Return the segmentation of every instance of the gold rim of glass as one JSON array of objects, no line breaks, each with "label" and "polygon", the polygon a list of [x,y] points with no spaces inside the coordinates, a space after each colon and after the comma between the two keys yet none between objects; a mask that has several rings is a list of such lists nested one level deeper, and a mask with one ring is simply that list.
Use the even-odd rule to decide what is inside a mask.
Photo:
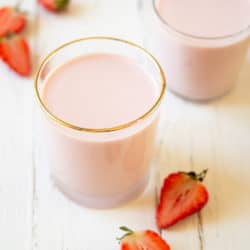
[{"label": "gold rim of glass", "polygon": [[[156,110],[161,102],[165,93],[166,85],[165,75],[161,66],[157,60],[151,53],[141,46],[129,41],[122,39],[113,37],[103,36],[94,36],[92,37],[88,37],[76,39],[66,43],[58,47],[47,55],[42,61],[35,76],[34,86],[35,92],[36,97],[42,110],[47,114],[47,116],[56,122],[60,125],[74,130],[86,132],[96,133],[100,133],[111,132],[121,130],[129,127],[146,118]],[[126,123],[116,126],[108,128],[92,128],[80,127],[70,123],[66,122],[50,112],[43,101],[40,95],[38,87],[39,79],[40,74],[43,67],[48,61],[50,59],[59,51],[68,46],[80,42],[88,41],[90,40],[107,40],[114,41],[132,46],[137,49],[146,54],[149,58],[154,63],[158,70],[160,75],[161,83],[161,88],[159,96],[155,102],[149,110],[136,119]]]},{"label": "gold rim of glass", "polygon": [[231,34],[226,35],[222,36],[198,36],[188,33],[182,31],[176,28],[172,25],[170,24],[162,17],[157,8],[157,5],[156,0],[152,0],[152,3],[154,11],[157,16],[163,25],[165,25],[171,29],[169,30],[171,30],[180,34],[186,37],[203,40],[220,40],[232,38],[236,36],[241,35],[248,31],[250,31],[250,24],[248,24],[248,26],[243,28],[240,30]]}]

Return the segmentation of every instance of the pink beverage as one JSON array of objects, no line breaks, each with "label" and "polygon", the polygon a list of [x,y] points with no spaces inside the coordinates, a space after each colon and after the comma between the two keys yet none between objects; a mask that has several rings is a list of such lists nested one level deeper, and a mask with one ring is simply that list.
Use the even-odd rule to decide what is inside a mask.
[{"label": "pink beverage", "polygon": [[220,96],[229,90],[236,83],[241,66],[244,61],[249,43],[250,17],[250,2],[246,0],[153,0],[153,5],[151,9],[154,13],[152,44],[153,51],[162,65],[167,77],[168,87],[174,92],[186,98],[197,100],[205,100]]},{"label": "pink beverage", "polygon": [[[61,191],[75,201],[86,206],[100,208],[112,207],[124,202],[138,195],[146,186],[149,175],[149,165],[153,155],[154,141],[158,117],[158,105],[162,97],[165,87],[164,78],[158,63],[142,49],[136,46],[120,40],[114,40],[107,38],[93,38],[74,42],[60,50],[69,49],[68,46],[79,46],[71,52],[80,56],[73,56],[58,65],[46,75],[38,92],[38,98],[49,117],[43,121],[42,130],[45,140],[44,144],[51,167],[51,175],[54,181]],[[153,74],[146,67],[153,69],[158,77],[155,79]],[[71,51],[64,51],[61,56],[66,56]],[[120,45],[120,53],[109,51],[119,51]],[[40,73],[40,77],[44,74]]]}]

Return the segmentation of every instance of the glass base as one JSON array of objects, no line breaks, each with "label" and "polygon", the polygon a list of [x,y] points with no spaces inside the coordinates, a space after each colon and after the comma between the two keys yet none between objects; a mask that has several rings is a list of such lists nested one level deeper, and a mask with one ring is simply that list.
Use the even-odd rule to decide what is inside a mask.
[{"label": "glass base", "polygon": [[197,97],[186,95],[177,91],[176,91],[170,87],[168,88],[170,92],[174,94],[174,95],[187,101],[195,102],[200,103],[204,103],[216,100],[223,97],[227,95],[231,92],[234,87],[234,84],[227,89],[225,89],[222,93],[218,93],[218,94],[205,97]]},{"label": "glass base", "polygon": [[56,178],[52,175],[51,178],[57,189],[62,193],[68,198],[79,205],[89,208],[100,209],[104,209],[113,208],[121,205],[136,198],[141,194],[142,194],[146,187],[148,183],[149,179],[149,175],[147,175],[138,183],[132,188],[126,192],[121,194],[117,194],[110,196],[99,197],[87,196],[81,193],[78,193],[69,189]]}]

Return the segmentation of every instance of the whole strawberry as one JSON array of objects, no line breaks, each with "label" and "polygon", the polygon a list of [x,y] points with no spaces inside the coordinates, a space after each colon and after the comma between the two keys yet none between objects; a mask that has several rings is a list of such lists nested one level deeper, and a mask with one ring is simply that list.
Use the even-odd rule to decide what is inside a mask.
[{"label": "whole strawberry", "polygon": [[119,249],[124,250],[137,250],[141,249],[150,250],[170,250],[170,248],[166,241],[161,238],[160,235],[153,231],[149,230],[142,231],[138,232],[135,232],[126,227],[120,227],[121,230],[125,232],[125,235],[121,238],[117,240],[120,240],[121,248]]},{"label": "whole strawberry", "polygon": [[201,210],[205,205],[208,201],[208,193],[206,187],[201,183],[206,176],[207,170],[203,170],[199,175],[194,172],[179,172],[170,174],[169,176],[165,178],[164,183],[162,187],[160,197],[160,201],[157,208],[156,214],[156,218],[157,224],[159,228],[167,228],[175,224],[179,221]]},{"label": "whole strawberry", "polygon": [[26,16],[17,8],[6,6],[0,8],[0,37],[3,37],[11,33],[18,33],[22,31],[25,27],[27,22]]},{"label": "whole strawberry", "polygon": [[7,37],[3,38],[0,39],[0,56],[5,63],[9,65],[9,67],[15,71],[19,74],[23,76],[29,76],[31,73],[31,67],[30,52],[29,47],[27,42],[23,37],[19,36],[8,35]]},{"label": "whole strawberry", "polygon": [[64,10],[67,6],[69,4],[69,0],[38,0],[41,5],[46,9],[52,12],[58,12]]}]

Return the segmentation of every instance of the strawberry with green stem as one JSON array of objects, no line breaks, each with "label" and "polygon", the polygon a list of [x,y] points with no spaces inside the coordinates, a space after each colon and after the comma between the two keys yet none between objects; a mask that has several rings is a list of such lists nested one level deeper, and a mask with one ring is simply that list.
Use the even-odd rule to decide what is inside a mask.
[{"label": "strawberry with green stem", "polygon": [[38,0],[39,3],[46,9],[52,12],[57,12],[61,11],[65,9],[69,3],[69,0]]},{"label": "strawberry with green stem", "polygon": [[3,37],[9,34],[10,33],[19,33],[23,31],[26,26],[27,22],[27,21],[26,17],[24,13],[20,11],[19,7],[19,3],[16,7],[5,6],[0,8],[0,37]]},{"label": "strawberry with green stem", "polygon": [[126,233],[120,238],[118,238],[119,241],[121,246],[120,250],[138,250],[142,249],[153,250],[170,250],[170,248],[166,241],[162,239],[160,235],[155,232],[151,230],[139,231],[136,232],[124,226],[120,227],[120,229]]},{"label": "strawberry with green stem", "polygon": [[157,224],[160,229],[167,228],[175,224],[179,221],[201,210],[205,206],[208,201],[209,196],[206,187],[202,183],[207,173],[207,169],[198,174],[194,172],[179,172],[171,174],[165,178],[164,183],[161,190],[160,199],[157,209],[156,214],[156,218]]}]

